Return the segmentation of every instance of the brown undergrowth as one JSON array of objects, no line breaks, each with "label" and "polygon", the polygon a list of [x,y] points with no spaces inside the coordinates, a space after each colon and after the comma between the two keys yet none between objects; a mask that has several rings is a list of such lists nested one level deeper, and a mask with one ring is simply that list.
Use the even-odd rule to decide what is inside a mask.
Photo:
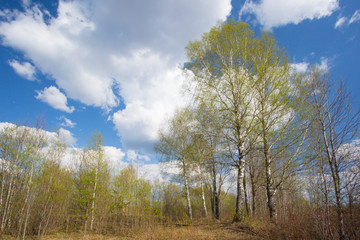
[{"label": "brown undergrowth", "polygon": [[[223,222],[212,219],[203,219],[195,221],[192,224],[180,223],[161,225],[154,225],[148,228],[129,231],[125,231],[116,235],[106,234],[99,234],[91,233],[85,234],[82,231],[67,233],[60,232],[45,236],[43,240],[69,240],[73,239],[86,240],[108,240],[131,239],[154,239],[163,240],[167,239],[176,240],[218,240],[233,240],[237,239],[241,240],[282,239],[288,239],[289,234],[278,225],[263,219],[246,219],[240,223]],[[14,240],[15,238],[3,236],[3,239],[10,240]],[[36,237],[26,239],[37,239]]]}]

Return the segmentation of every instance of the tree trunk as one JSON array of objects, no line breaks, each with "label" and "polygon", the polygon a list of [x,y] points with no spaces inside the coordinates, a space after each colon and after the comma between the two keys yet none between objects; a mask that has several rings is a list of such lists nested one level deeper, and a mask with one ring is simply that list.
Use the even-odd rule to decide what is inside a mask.
[{"label": "tree trunk", "polygon": [[250,209],[249,211],[248,200],[247,194],[246,179],[246,175],[245,175],[246,173],[244,169],[243,185],[244,193],[244,199],[246,211],[246,215],[249,215]]},{"label": "tree trunk", "polygon": [[267,202],[267,206],[269,211],[270,219],[276,219],[276,211],[274,197],[275,191],[273,188],[272,176],[271,165],[272,161],[269,155],[269,149],[267,135],[265,132],[266,128],[264,122],[263,125],[263,146],[263,151],[265,163],[265,172],[266,184]]},{"label": "tree trunk", "polygon": [[9,183],[9,185],[7,193],[6,200],[4,206],[3,214],[2,217],[1,228],[1,232],[4,232],[7,221],[7,219],[8,213],[11,207],[11,203],[13,187],[14,182],[13,177],[14,174],[12,170],[11,172],[11,175]]},{"label": "tree trunk", "polygon": [[216,183],[217,176],[216,172],[215,159],[213,159],[212,164],[212,168],[213,186],[213,206],[214,210],[213,213],[216,219],[218,219],[220,218],[219,203],[219,197],[217,193],[217,181]]},{"label": "tree trunk", "polygon": [[192,212],[190,196],[188,181],[186,172],[185,167],[183,172],[184,176],[184,182],[186,193],[187,203],[188,211],[188,215],[190,219],[191,222],[192,220]]},{"label": "tree trunk", "polygon": [[183,161],[183,168],[184,182],[186,194],[186,200],[188,209],[188,213],[190,220],[191,222],[192,220],[192,213],[191,204],[190,195],[189,184],[188,182],[186,169],[185,160],[181,160]]},{"label": "tree trunk", "polygon": [[31,201],[31,195],[32,181],[34,169],[35,161],[35,157],[37,154],[38,148],[36,152],[36,153],[32,160],[31,167],[31,169],[29,179],[27,186],[27,190],[25,202],[24,206],[27,206],[26,214],[25,219],[24,227],[23,231],[23,235],[22,239],[25,239],[26,232],[29,218],[30,213]]},{"label": "tree trunk", "polygon": [[266,163],[266,184],[267,200],[267,204],[271,220],[272,219],[276,219],[276,211],[274,197],[275,192],[272,186],[272,175],[270,165],[270,163],[272,162],[268,161]]},{"label": "tree trunk", "polygon": [[90,231],[93,231],[94,221],[95,215],[94,217],[95,205],[95,201],[97,188],[98,176],[98,170],[99,166],[97,166],[95,170],[95,174],[94,185],[92,197],[91,212],[91,218],[90,227]]},{"label": "tree trunk", "polygon": [[244,190],[243,187],[244,169],[244,160],[242,156],[239,156],[238,174],[237,177],[237,190],[236,207],[234,221],[241,221],[243,217],[242,209],[243,197]]},{"label": "tree trunk", "polygon": [[250,175],[250,181],[251,185],[252,201],[252,215],[255,215],[256,211],[256,190],[255,185],[254,176],[251,172]]},{"label": "tree trunk", "polygon": [[340,183],[339,168],[338,170],[337,155],[336,150],[334,146],[333,134],[333,130],[330,116],[328,116],[328,120],[330,121],[329,127],[330,125],[330,137],[328,141],[327,134],[325,124],[323,121],[321,122],[322,128],[322,132],[323,140],[325,147],[327,155],[329,165],[331,170],[334,187],[336,201],[338,220],[338,227],[339,239],[341,240],[346,239],[345,232],[344,233],[343,211],[341,201]]},{"label": "tree trunk", "polygon": [[201,177],[200,182],[201,180],[201,186],[202,200],[204,212],[205,217],[207,217],[207,211],[205,197],[204,189],[203,185],[203,181],[202,170],[201,171]]}]

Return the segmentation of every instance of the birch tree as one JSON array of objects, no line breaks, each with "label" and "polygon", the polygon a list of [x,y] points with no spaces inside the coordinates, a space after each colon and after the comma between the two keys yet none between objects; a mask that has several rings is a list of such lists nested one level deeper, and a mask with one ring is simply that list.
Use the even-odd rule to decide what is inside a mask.
[{"label": "birch tree", "polygon": [[347,169],[348,165],[345,156],[340,154],[344,144],[348,144],[354,139],[358,138],[359,122],[359,110],[354,111],[351,104],[348,91],[346,89],[343,81],[339,81],[337,84],[333,84],[329,74],[322,72],[316,68],[312,68],[309,73],[310,89],[309,87],[310,97],[309,102],[313,113],[312,117],[313,125],[317,127],[320,134],[320,141],[318,141],[319,148],[324,153],[327,164],[330,169],[330,174],[334,190],[336,205],[338,235],[339,239],[346,239],[344,227],[343,193],[342,189],[343,185],[341,176]]},{"label": "birch tree", "polygon": [[[77,211],[84,220],[84,231],[86,232],[89,224],[90,231],[93,231],[95,227],[95,220],[98,207],[96,204],[108,196],[109,192],[108,186],[109,184],[109,170],[103,151],[104,141],[101,133],[96,131],[90,139],[88,145],[81,153],[81,159],[79,169],[75,180],[75,184],[78,192],[76,199],[78,206]],[[99,195],[100,192],[104,195]]]},{"label": "birch tree", "polygon": [[243,218],[242,207],[244,194],[243,183],[245,168],[245,157],[249,150],[249,142],[253,141],[249,133],[254,129],[253,104],[252,106],[253,93],[250,91],[253,83],[248,79],[253,70],[252,50],[255,38],[253,33],[247,24],[232,21],[228,23],[224,23],[212,28],[208,33],[203,34],[201,40],[190,42],[186,48],[186,51],[189,61],[185,66],[186,70],[192,72],[189,74],[191,82],[196,86],[195,95],[195,100],[207,103],[212,102],[220,115],[223,139],[225,139],[230,158],[233,160],[233,164],[236,168],[238,173],[237,184],[237,198],[236,205],[235,220],[239,220]]},{"label": "birch tree", "polygon": [[174,116],[169,122],[167,130],[161,130],[159,134],[160,138],[159,142],[155,145],[155,150],[163,156],[166,161],[170,161],[175,162],[177,167],[181,172],[180,174],[182,178],[186,193],[186,197],[188,212],[188,216],[191,222],[193,216],[192,215],[192,211],[190,195],[190,189],[189,182],[191,166],[192,165],[191,161],[192,157],[191,155],[193,151],[192,139],[191,132],[193,127],[192,125],[194,121],[191,110],[186,108],[177,111]]}]

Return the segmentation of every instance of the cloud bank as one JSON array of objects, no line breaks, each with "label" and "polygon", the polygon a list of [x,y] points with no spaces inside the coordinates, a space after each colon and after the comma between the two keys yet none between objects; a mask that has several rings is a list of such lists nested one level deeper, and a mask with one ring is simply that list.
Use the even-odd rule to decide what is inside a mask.
[{"label": "cloud bank", "polygon": [[[70,113],[73,109],[63,104],[51,102],[46,94],[52,89],[53,97],[62,90],[64,97],[81,102],[86,105],[98,107],[113,112],[111,118],[125,148],[149,151],[156,138],[157,130],[165,117],[173,112],[176,106],[182,103],[181,89],[183,77],[179,68],[184,60],[184,48],[188,41],[199,38],[203,32],[207,31],[220,20],[225,20],[231,10],[231,0],[190,0],[176,1],[158,0],[141,2],[112,0],[99,1],[95,0],[78,0],[70,1],[60,0],[56,16],[51,15],[39,6],[28,2],[24,7],[24,11],[5,10],[1,11],[0,33],[2,45],[19,50],[32,62],[38,71],[54,80],[50,87],[40,92],[37,98],[47,102],[52,107]],[[121,100],[125,107],[119,107]]]}]

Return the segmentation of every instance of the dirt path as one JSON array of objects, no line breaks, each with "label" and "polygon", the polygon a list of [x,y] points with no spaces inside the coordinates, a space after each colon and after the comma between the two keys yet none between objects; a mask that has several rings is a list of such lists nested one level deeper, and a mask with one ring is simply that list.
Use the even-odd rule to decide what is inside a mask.
[{"label": "dirt path", "polygon": [[258,240],[263,239],[254,232],[249,228],[236,224],[211,222],[212,223],[208,223],[192,224],[190,232],[194,235],[190,235],[188,239],[220,239],[218,240],[225,239],[229,239],[233,240],[237,239],[242,240]]}]

